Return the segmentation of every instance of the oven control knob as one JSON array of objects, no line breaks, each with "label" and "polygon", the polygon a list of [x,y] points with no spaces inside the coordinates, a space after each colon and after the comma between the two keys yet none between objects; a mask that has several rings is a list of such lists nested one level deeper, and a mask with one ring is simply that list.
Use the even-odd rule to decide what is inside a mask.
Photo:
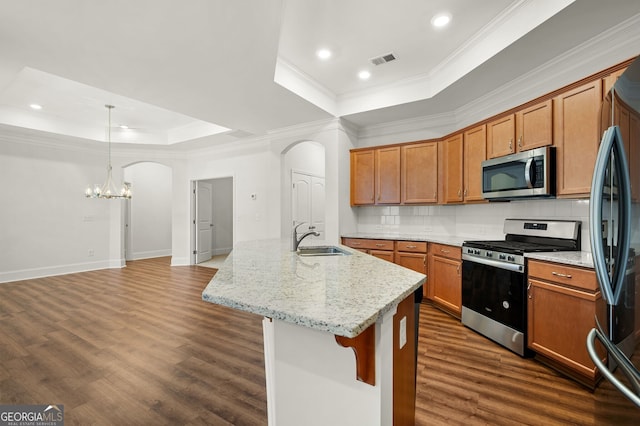
[{"label": "oven control knob", "polygon": [[499,257],[500,260],[505,260],[506,258],[507,257],[503,254],[500,254]]},{"label": "oven control knob", "polygon": [[508,256],[507,260],[509,261],[513,261],[511,262],[515,261],[515,257],[513,256]]},{"label": "oven control knob", "polygon": [[486,257],[493,257],[493,253],[491,251],[487,251],[486,253]]},{"label": "oven control knob", "polygon": [[476,255],[480,255],[481,254],[480,250],[475,250],[474,253]]},{"label": "oven control knob", "polygon": [[473,254],[473,249],[469,248],[467,248],[467,253],[469,254]]}]

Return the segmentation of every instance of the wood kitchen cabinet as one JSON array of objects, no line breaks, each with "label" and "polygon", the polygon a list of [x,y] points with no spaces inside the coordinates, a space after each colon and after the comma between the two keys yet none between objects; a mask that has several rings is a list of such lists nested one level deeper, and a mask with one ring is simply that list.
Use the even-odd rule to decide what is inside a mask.
[{"label": "wood kitchen cabinet", "polygon": [[494,158],[515,153],[514,139],[515,131],[515,114],[511,114],[492,121],[487,124],[487,158]]},{"label": "wood kitchen cabinet", "polygon": [[[396,241],[395,263],[407,268],[421,273],[427,275],[427,242],[403,241]],[[423,286],[423,295],[427,296],[427,282]]]},{"label": "wood kitchen cabinet", "polygon": [[425,142],[427,143],[412,144],[401,146],[401,165],[402,183],[401,200],[402,204],[416,204],[437,203],[438,199],[438,142]]},{"label": "wood kitchen cabinet", "polygon": [[[535,351],[539,360],[585,384],[593,389],[598,379],[598,373],[587,352],[586,345],[587,333],[596,326],[595,315],[603,321],[606,317],[606,306],[601,296],[593,270],[548,262],[529,260],[528,265],[528,289],[527,293],[528,309],[528,347]],[[605,356],[604,348],[599,347],[603,360]]]},{"label": "wood kitchen cabinet", "polygon": [[433,303],[454,315],[460,318],[461,312],[461,295],[462,291],[461,268],[461,248],[452,246],[435,243],[429,244],[429,260],[428,265],[429,275],[427,289],[427,298],[433,301]]},{"label": "wood kitchen cabinet", "polygon": [[557,196],[562,197],[588,197],[596,158],[600,140],[600,109],[602,101],[602,84],[600,78],[575,88],[556,96],[553,100],[553,112],[554,116],[553,131],[553,136],[557,151]]},{"label": "wood kitchen cabinet", "polygon": [[394,252],[394,241],[390,240],[367,239],[353,238],[342,238],[342,244],[347,246],[372,255],[374,256],[393,263],[395,259]]},{"label": "wood kitchen cabinet", "polygon": [[400,204],[400,146],[392,146],[383,148],[351,152],[351,205],[396,204]]},{"label": "wood kitchen cabinet", "polygon": [[487,124],[487,158],[494,158],[553,144],[553,101],[549,99],[519,110],[515,113],[497,119]]},{"label": "wood kitchen cabinet", "polygon": [[481,125],[464,132],[463,142],[463,175],[464,183],[463,198],[465,203],[468,202],[485,201],[482,195],[482,161],[486,160],[486,125]]},{"label": "wood kitchen cabinet", "polygon": [[461,203],[463,200],[463,134],[459,133],[441,142],[442,185],[441,186],[443,193],[442,201],[446,204],[453,203]]},{"label": "wood kitchen cabinet", "polygon": [[516,140],[515,147],[517,151],[523,151],[540,147],[553,145],[553,119],[552,108],[553,104],[551,99],[547,100],[523,109],[516,112],[515,117],[516,129]]}]

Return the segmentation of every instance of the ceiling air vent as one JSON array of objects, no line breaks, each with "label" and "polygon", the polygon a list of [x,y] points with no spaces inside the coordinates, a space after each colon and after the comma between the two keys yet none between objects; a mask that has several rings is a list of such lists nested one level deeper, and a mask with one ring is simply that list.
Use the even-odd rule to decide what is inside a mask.
[{"label": "ceiling air vent", "polygon": [[393,53],[389,53],[387,54],[372,58],[370,60],[371,63],[377,66],[378,65],[384,64],[397,59],[395,55]]}]

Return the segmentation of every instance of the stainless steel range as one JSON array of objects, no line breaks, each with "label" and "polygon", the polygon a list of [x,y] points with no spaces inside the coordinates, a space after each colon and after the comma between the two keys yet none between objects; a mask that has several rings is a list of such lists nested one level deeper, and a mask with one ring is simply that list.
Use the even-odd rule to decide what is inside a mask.
[{"label": "stainless steel range", "polygon": [[524,253],[580,250],[581,222],[577,221],[506,219],[504,225],[505,239],[490,241],[464,241],[462,248],[462,324],[478,332],[522,356],[530,355],[527,349],[527,318],[526,279],[527,267]]}]

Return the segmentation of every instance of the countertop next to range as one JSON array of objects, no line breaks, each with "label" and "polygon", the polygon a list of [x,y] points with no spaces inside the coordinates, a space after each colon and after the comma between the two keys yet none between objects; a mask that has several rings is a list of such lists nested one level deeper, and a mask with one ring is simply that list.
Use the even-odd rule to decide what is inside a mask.
[{"label": "countertop next to range", "polygon": [[[425,233],[415,234],[391,233],[348,233],[341,236],[347,238],[381,239],[386,240],[430,242],[455,246],[462,246],[463,241],[480,240],[478,237],[442,235],[430,235]],[[528,253],[524,257],[540,260],[588,268],[593,268],[593,259],[590,252],[582,251],[570,251],[566,252],[550,252]]]},{"label": "countertop next to range", "polygon": [[346,337],[355,337],[403,300],[424,283],[425,275],[342,246],[350,255],[302,257],[289,250],[290,241],[280,240],[259,240],[238,243],[201,295],[204,301],[218,304]]}]

